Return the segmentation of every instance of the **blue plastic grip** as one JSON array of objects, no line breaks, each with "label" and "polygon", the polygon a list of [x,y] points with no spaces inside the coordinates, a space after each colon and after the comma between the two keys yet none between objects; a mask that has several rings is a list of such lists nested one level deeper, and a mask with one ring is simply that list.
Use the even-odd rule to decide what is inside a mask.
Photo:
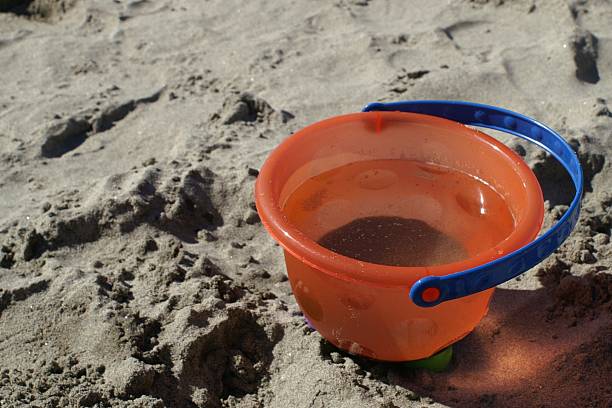
[{"label": "blue plastic grip", "polygon": [[[538,264],[555,251],[568,237],[578,221],[583,188],[583,175],[580,163],[574,151],[561,136],[546,126],[526,116],[499,107],[461,101],[427,100],[425,101],[405,101],[389,103],[371,103],[364,107],[363,111],[394,111],[418,113],[445,118],[464,124],[494,129],[517,136],[536,144],[554,156],[569,173],[575,187],[575,195],[568,209],[558,223],[537,239],[520,249],[488,263],[463,271],[444,276],[430,276],[422,278],[413,285],[410,291],[410,297],[414,303],[422,307],[432,307],[446,301],[474,294],[496,286],[514,278]],[[423,299],[423,292],[429,288],[437,288],[440,294],[437,300],[428,302]]]}]

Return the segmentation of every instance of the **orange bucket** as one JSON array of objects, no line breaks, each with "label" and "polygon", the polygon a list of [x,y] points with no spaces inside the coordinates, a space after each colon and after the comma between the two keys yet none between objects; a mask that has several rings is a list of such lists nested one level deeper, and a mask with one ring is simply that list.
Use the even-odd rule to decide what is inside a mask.
[{"label": "orange bucket", "polygon": [[[433,307],[421,307],[410,301],[410,290],[419,279],[430,276],[443,276],[479,266],[524,247],[537,236],[543,221],[543,198],[537,179],[525,162],[510,149],[490,136],[456,122],[423,114],[399,112],[363,112],[330,118],[304,128],[288,138],[273,151],[261,169],[256,185],[256,204],[264,226],[284,249],[287,271],[294,295],[302,311],[317,331],[334,345],[351,353],[386,361],[402,361],[426,358],[469,334],[485,315],[494,289],[490,289],[441,303]],[[364,199],[334,199],[349,193],[331,189],[326,192],[328,203],[323,210],[314,205],[309,206],[314,221],[296,222],[286,208],[291,197],[306,182],[348,165],[376,161],[386,162],[398,160],[433,165],[468,175],[495,191],[511,216],[512,227],[500,236],[485,228],[469,230],[478,222],[479,211],[486,212],[488,204],[478,189],[470,192],[460,188],[450,196],[457,199],[457,210],[446,210],[450,204],[440,203],[441,199],[422,193],[416,198],[404,194],[405,187],[387,173],[387,179],[364,192]],[[318,244],[321,237],[353,220],[369,215],[410,218],[422,221],[451,237],[465,249],[465,256],[452,262],[425,266],[399,266],[370,262],[343,255]],[[423,299],[439,295],[433,291],[423,293]],[[426,177],[436,178],[436,171]]]}]

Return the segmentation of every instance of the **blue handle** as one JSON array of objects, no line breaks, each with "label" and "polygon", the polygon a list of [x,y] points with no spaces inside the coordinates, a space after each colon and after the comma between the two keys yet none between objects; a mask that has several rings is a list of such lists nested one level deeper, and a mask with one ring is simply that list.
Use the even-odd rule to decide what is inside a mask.
[{"label": "blue handle", "polygon": [[[410,296],[413,302],[422,307],[431,307],[446,301],[474,294],[493,287],[512,279],[541,262],[558,248],[570,234],[578,221],[583,188],[583,174],[578,158],[572,149],[561,136],[546,126],[526,116],[501,108],[481,104],[459,101],[433,101],[405,101],[389,103],[371,103],[364,107],[363,111],[396,111],[418,113],[445,118],[464,124],[494,129],[515,135],[536,144],[554,156],[564,167],[570,175],[575,187],[575,195],[569,208],[556,225],[537,239],[520,249],[488,263],[463,271],[444,276],[427,276],[416,282],[410,290]],[[423,292],[429,288],[437,288],[440,294],[436,300],[428,302],[423,299]]]}]

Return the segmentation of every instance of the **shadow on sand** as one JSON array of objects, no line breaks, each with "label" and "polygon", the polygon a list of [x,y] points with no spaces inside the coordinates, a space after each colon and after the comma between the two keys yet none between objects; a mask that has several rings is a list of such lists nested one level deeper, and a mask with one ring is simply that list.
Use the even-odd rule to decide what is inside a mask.
[{"label": "shadow on sand", "polygon": [[498,289],[492,301],[489,313],[473,333],[454,345],[453,363],[445,373],[432,373],[425,370],[408,368],[401,364],[381,363],[358,358],[356,362],[381,381],[400,386],[453,407],[470,407],[479,406],[504,407],[610,407],[612,403],[612,303],[610,296],[612,285],[612,275],[601,273],[594,276],[570,277],[572,283],[567,290],[569,297],[564,298],[558,282],[554,287],[535,290],[520,290]]}]

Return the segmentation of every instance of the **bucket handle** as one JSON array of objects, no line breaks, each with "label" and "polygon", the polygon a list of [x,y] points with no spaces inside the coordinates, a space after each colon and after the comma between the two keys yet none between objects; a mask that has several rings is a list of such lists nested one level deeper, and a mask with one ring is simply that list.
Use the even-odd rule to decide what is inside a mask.
[{"label": "bucket handle", "polygon": [[583,173],[578,157],[566,141],[553,130],[535,120],[515,112],[492,106],[462,101],[425,100],[421,101],[404,101],[388,103],[370,103],[363,108],[363,112],[376,111],[394,111],[418,113],[445,118],[464,124],[494,129],[517,136],[537,145],[548,152],[563,165],[573,181],[575,193],[569,208],[561,218],[559,222],[537,239],[518,250],[485,264],[463,271],[444,276],[427,276],[417,281],[410,290],[410,298],[417,305],[423,307],[433,307],[442,302],[467,296],[492,288],[514,278],[538,264],[555,251],[568,237],[578,221],[583,188]]}]

